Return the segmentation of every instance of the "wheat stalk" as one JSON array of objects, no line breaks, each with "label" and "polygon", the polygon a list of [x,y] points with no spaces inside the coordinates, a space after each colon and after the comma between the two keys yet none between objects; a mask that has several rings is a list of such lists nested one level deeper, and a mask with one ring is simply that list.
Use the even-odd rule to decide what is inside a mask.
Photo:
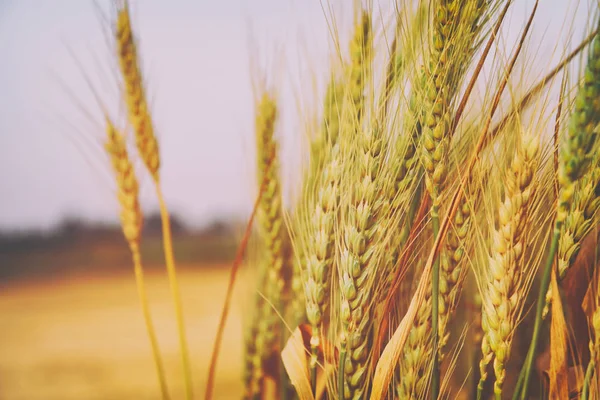
[{"label": "wheat stalk", "polygon": [[115,33],[117,52],[124,87],[123,96],[127,106],[129,120],[134,129],[137,149],[147,169],[153,178],[161,216],[163,240],[163,246],[170,287],[175,306],[175,310],[186,394],[188,400],[193,398],[193,387],[192,378],[180,290],[176,272],[170,225],[170,218],[160,183],[159,173],[160,161],[158,142],[154,133],[152,121],[147,101],[145,95],[143,80],[138,60],[138,54],[131,24],[128,1],[124,0],[117,9]]}]

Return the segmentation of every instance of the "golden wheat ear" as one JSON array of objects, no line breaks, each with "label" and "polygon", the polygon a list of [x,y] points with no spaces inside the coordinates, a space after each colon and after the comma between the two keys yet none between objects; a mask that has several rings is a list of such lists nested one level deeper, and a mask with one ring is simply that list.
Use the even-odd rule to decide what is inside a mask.
[{"label": "golden wheat ear", "polygon": [[159,180],[160,159],[158,149],[158,143],[154,131],[153,124],[145,93],[143,77],[140,68],[137,47],[131,23],[128,2],[124,1],[117,12],[116,27],[115,35],[117,48],[117,54],[124,87],[124,99],[127,106],[129,121],[134,130],[138,150],[143,161],[155,181]]}]

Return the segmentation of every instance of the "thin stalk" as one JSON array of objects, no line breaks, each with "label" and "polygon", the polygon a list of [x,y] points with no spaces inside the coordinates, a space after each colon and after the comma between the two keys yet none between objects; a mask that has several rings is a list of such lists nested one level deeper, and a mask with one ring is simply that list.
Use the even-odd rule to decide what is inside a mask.
[{"label": "thin stalk", "polygon": [[138,244],[131,244],[130,248],[132,255],[136,284],[139,298],[147,331],[151,346],[163,400],[168,400],[170,398],[168,391],[163,363],[161,357],[156,335],[152,321],[145,287],[143,270],[140,251]]},{"label": "thin stalk", "polygon": [[179,338],[186,395],[186,399],[191,400],[193,397],[193,387],[192,382],[188,348],[186,337],[182,303],[180,291],[176,273],[175,263],[174,259],[169,215],[161,188],[158,181],[156,181],[156,190],[159,203],[162,224],[163,242],[167,272],[171,291],[175,307],[175,313]]},{"label": "thin stalk", "polygon": [[230,274],[229,281],[224,304],[222,310],[213,348],[209,369],[205,394],[205,400],[211,400],[213,391],[217,363],[220,347],[233,293],[234,286],[238,270],[242,262],[250,237],[254,220],[266,185],[266,180],[262,183],[253,208],[245,229],[244,235],[238,247]]},{"label": "thin stalk", "polygon": [[[438,335],[438,327],[439,305],[438,301],[439,293],[439,255],[437,255],[432,268],[432,326],[433,348],[432,376],[431,387],[431,397],[433,400],[437,400],[439,395],[440,377],[438,353],[438,344],[439,340]],[[431,209],[432,225],[434,241],[438,238],[440,225],[438,210],[436,205],[432,205]]]},{"label": "thin stalk", "polygon": [[[515,388],[515,390],[513,394],[512,400],[518,400],[521,388],[522,388],[525,376],[525,369],[523,368],[520,372]],[[529,352],[528,352],[525,359],[524,365],[528,363],[529,356]]]},{"label": "thin stalk", "polygon": [[346,355],[346,348],[343,342],[340,347],[339,359],[338,372],[338,400],[344,400],[344,367]]},{"label": "thin stalk", "polygon": [[581,395],[581,400],[588,400],[589,398],[590,386],[591,378],[592,378],[595,367],[595,360],[596,359],[592,358],[589,363],[587,367]]},{"label": "thin stalk", "polygon": [[521,400],[526,400],[530,378],[533,367],[533,363],[541,330],[542,320],[542,316],[545,305],[545,298],[549,287],[553,262],[557,252],[562,222],[556,222],[549,253],[543,273],[536,309],[536,316],[533,334],[526,361],[526,363],[523,367],[525,371],[523,381],[523,389],[520,395]]},{"label": "thin stalk", "polygon": [[473,372],[473,379],[470,394],[471,398],[475,398],[479,400],[481,395],[479,391],[479,375],[478,371],[479,371],[478,365],[479,365],[479,351],[474,351],[472,356],[471,363],[471,369]]},{"label": "thin stalk", "polygon": [[[286,370],[281,357],[278,357],[279,380],[278,384],[279,388],[279,400],[287,400],[288,396],[289,380],[287,379],[287,375]],[[285,347],[286,341],[284,337],[284,332],[286,332],[286,326],[285,321],[282,320],[280,327],[280,344],[282,350]],[[280,302],[280,306],[279,310],[283,311],[283,302]]]},{"label": "thin stalk", "polygon": [[310,371],[311,387],[313,395],[316,397],[317,383],[317,369],[318,351],[318,347],[311,343],[311,350],[310,367]]},{"label": "thin stalk", "polygon": [[485,382],[486,381],[480,378],[477,387],[477,400],[482,400],[483,396],[483,393]]}]

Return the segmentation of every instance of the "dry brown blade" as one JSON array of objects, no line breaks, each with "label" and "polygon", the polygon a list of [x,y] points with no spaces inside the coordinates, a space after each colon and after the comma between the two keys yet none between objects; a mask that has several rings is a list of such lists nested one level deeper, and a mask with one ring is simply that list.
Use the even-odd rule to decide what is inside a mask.
[{"label": "dry brown blade", "polygon": [[245,229],[244,235],[237,250],[230,274],[226,297],[223,307],[218,327],[209,367],[205,396],[205,400],[212,399],[216,369],[220,347],[229,310],[235,282],[236,276],[244,256],[251,233],[252,225],[260,203],[263,194],[265,190],[267,181],[263,180],[251,214]]},{"label": "dry brown blade", "polygon": [[308,366],[305,347],[302,332],[298,326],[288,340],[281,354],[282,359],[284,366],[300,400],[315,400],[311,387],[308,371]]},{"label": "dry brown blade", "polygon": [[505,76],[495,94],[489,114],[465,173],[461,175],[459,183],[451,201],[450,210],[443,220],[439,232],[429,256],[417,288],[406,314],[395,331],[391,339],[385,348],[377,364],[373,381],[371,400],[382,400],[386,394],[401,352],[407,339],[418,309],[424,299],[429,286],[429,281],[433,263],[441,246],[442,240],[445,236],[450,226],[450,222],[457,210],[464,191],[464,187],[478,159],[479,154],[483,148],[491,121],[523,45],[528,33],[540,1],[536,0],[535,4],[510,62],[506,69]]},{"label": "dry brown blade", "polygon": [[552,310],[550,336],[550,354],[549,383],[550,381],[549,393],[550,399],[569,399],[568,372],[568,332],[563,310],[558,283],[556,277],[556,269],[553,269],[551,278],[552,296]]}]

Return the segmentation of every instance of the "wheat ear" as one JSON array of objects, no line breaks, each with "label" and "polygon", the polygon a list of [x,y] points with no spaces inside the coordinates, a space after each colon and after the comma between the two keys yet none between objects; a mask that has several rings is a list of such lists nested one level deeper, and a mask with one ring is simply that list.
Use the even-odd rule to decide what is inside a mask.
[{"label": "wheat ear", "polygon": [[[330,301],[332,275],[334,264],[335,247],[334,228],[335,214],[337,210],[339,201],[339,182],[341,174],[340,155],[340,148],[338,143],[339,131],[339,104],[343,96],[339,89],[344,87],[333,78],[328,87],[325,100],[324,115],[324,120],[320,135],[321,151],[312,153],[311,162],[311,171],[316,171],[306,183],[308,188],[315,187],[317,192],[313,202],[309,199],[308,207],[314,207],[308,210],[309,217],[307,232],[310,232],[306,239],[305,260],[306,271],[305,294],[307,318],[312,327],[310,368],[313,391],[316,385],[316,370],[318,353],[317,349],[321,343],[321,338],[324,333],[323,326],[324,318],[328,311],[328,305]],[[324,154],[324,148],[330,148],[330,154]]]},{"label": "wheat ear", "polygon": [[344,172],[357,179],[359,183],[345,199],[340,224],[342,235],[339,263],[339,270],[341,302],[340,307],[341,330],[338,380],[340,397],[346,399],[360,399],[367,395],[369,360],[369,344],[372,338],[371,324],[369,310],[372,285],[369,279],[373,272],[373,249],[370,249],[376,228],[374,217],[376,213],[375,207],[376,191],[375,175],[379,169],[382,141],[378,130],[362,127],[362,116],[364,112],[364,91],[369,78],[372,49],[371,15],[369,11],[363,9],[361,17],[355,27],[354,35],[350,45],[351,60],[349,76],[342,112],[342,120],[340,125],[341,145],[356,153],[356,163],[349,162],[343,164]]},{"label": "wheat ear", "polygon": [[492,234],[488,268],[483,289],[482,327],[484,332],[482,343],[482,359],[480,363],[480,383],[478,389],[478,398],[480,395],[487,376],[487,366],[494,358],[494,370],[496,378],[494,389],[497,400],[501,397],[506,372],[505,365],[509,358],[516,322],[519,317],[520,305],[524,300],[524,293],[521,278],[526,267],[524,263],[524,252],[526,244],[526,230],[535,188],[535,175],[539,159],[539,139],[530,134],[522,137],[522,141],[513,160],[505,181],[505,196],[498,210],[499,226]]},{"label": "wheat ear", "polygon": [[[261,316],[263,320],[259,323],[257,336],[262,338],[264,347],[262,357],[263,364],[272,354],[280,352],[280,344],[283,332],[278,315],[284,315],[284,307],[282,294],[284,289],[283,269],[284,265],[284,224],[279,172],[278,146],[275,137],[275,125],[277,118],[277,105],[275,100],[268,92],[264,92],[258,102],[256,114],[255,129],[257,152],[257,174],[258,182],[263,182],[265,188],[259,206],[257,216],[260,241],[262,252],[260,261],[265,274],[265,291],[268,301],[264,303]],[[279,382],[279,389],[284,391],[283,384]]]},{"label": "wheat ear", "polygon": [[143,221],[142,213],[140,208],[138,195],[139,189],[134,170],[128,155],[124,138],[116,129],[110,120],[106,117],[106,129],[107,137],[105,148],[110,157],[118,188],[118,197],[121,208],[120,216],[123,232],[131,251],[138,294],[152,350],[162,395],[165,400],[170,398],[167,385],[164,368],[155,331],[152,320],[145,287],[141,255],[140,250],[141,232]]},{"label": "wheat ear", "polygon": [[[557,254],[559,281],[563,279],[574,262],[579,252],[583,240],[593,228],[594,219],[600,206],[600,159],[597,159],[595,164],[581,179],[576,185],[571,207],[562,227],[559,241]],[[548,312],[552,297],[551,288],[550,288],[546,297],[546,305],[543,316],[545,318]]]},{"label": "wheat ear", "polygon": [[157,141],[155,136],[151,117],[145,94],[142,75],[139,64],[136,42],[132,30],[128,2],[125,1],[123,7],[118,10],[116,25],[116,34],[118,58],[124,85],[124,96],[128,111],[129,120],[135,131],[136,144],[144,162],[154,179],[158,181],[158,175],[160,164],[160,160]]}]

